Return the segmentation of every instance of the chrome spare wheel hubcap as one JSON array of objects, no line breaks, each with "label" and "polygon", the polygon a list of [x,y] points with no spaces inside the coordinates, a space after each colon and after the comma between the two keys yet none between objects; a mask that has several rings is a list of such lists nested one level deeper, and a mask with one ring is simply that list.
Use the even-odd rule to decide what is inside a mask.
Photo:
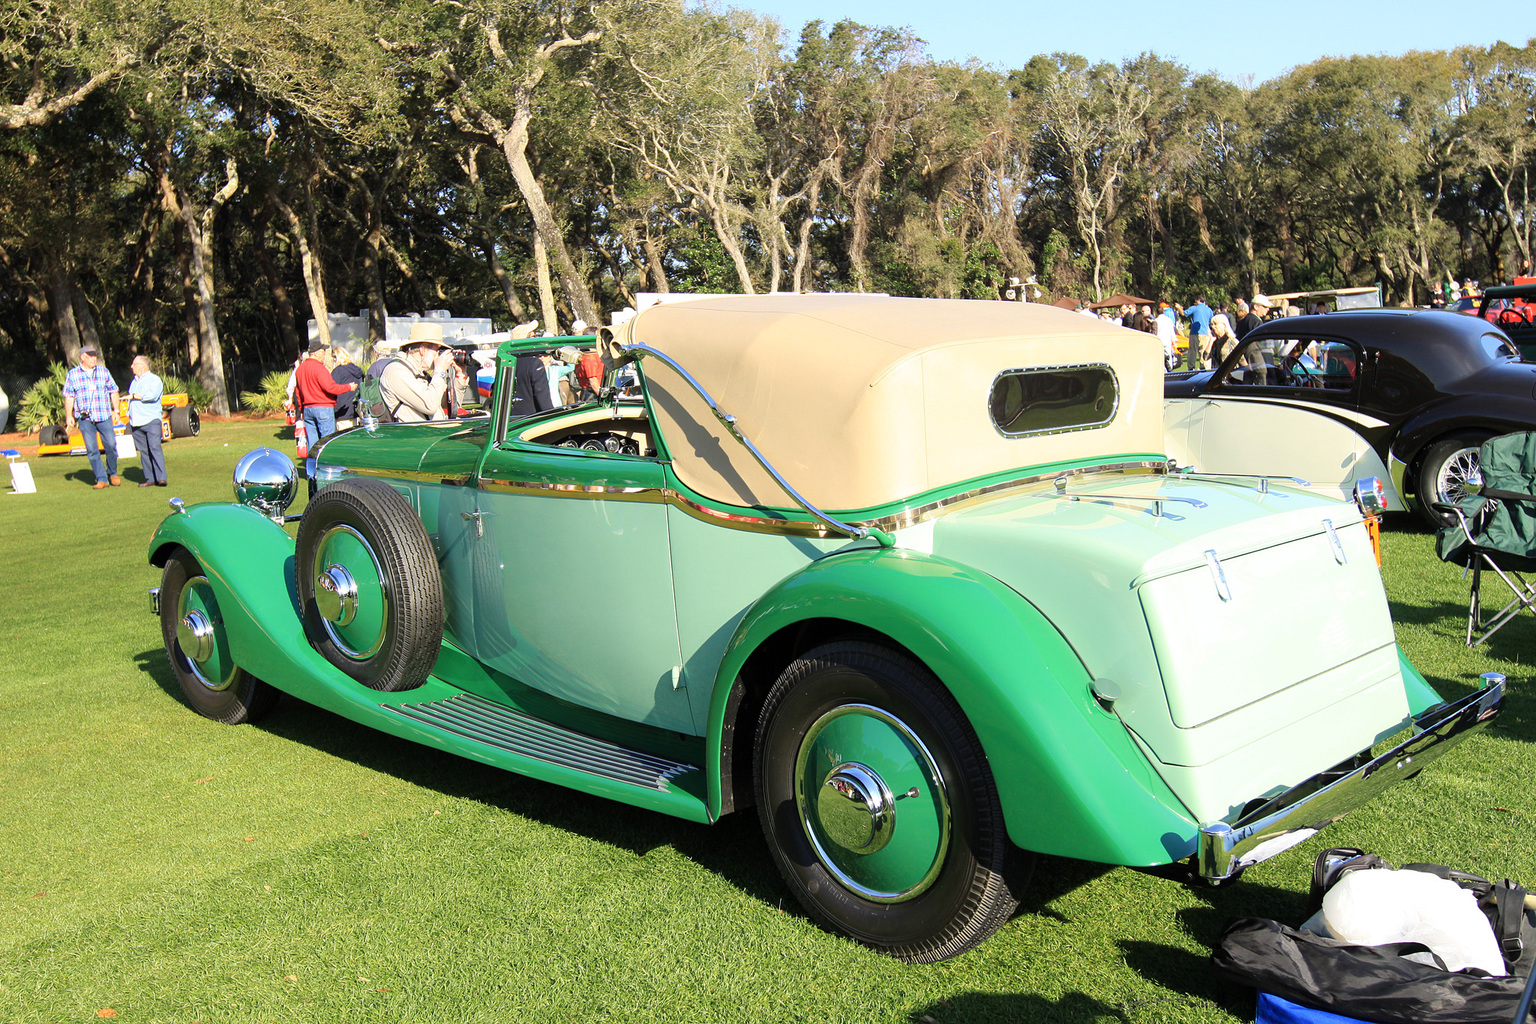
[{"label": "chrome spare wheel hubcap", "polygon": [[326,530],[319,538],[314,549],[314,578],[313,601],[320,625],[337,650],[346,657],[361,661],[374,657],[383,647],[390,629],[391,608],[385,584],[386,577],[381,560],[366,536],[350,525],[338,524]]},{"label": "chrome spare wheel hubcap", "polygon": [[348,625],[355,619],[358,605],[358,588],[356,582],[346,568],[337,564],[331,564],[317,577],[315,597],[317,610],[324,619],[342,626]]},{"label": "chrome spare wheel hubcap", "polygon": [[880,903],[896,903],[915,898],[934,885],[944,866],[951,838],[951,813],[945,784],[935,758],[913,728],[881,708],[864,704],[846,704],[830,710],[811,723],[801,741],[795,765],[795,800],[799,821],[820,865],[842,886],[861,898]]}]

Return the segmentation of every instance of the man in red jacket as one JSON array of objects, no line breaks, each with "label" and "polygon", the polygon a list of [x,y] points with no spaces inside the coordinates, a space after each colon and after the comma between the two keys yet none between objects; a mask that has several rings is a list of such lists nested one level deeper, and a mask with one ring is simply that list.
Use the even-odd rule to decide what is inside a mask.
[{"label": "man in red jacket", "polygon": [[312,496],[315,489],[315,449],[320,439],[335,432],[335,397],[357,389],[357,383],[342,385],[335,382],[325,361],[325,345],[317,338],[309,344],[308,357],[302,361],[296,372],[295,399],[301,411],[309,455],[305,461],[305,475],[309,482],[309,491]]}]

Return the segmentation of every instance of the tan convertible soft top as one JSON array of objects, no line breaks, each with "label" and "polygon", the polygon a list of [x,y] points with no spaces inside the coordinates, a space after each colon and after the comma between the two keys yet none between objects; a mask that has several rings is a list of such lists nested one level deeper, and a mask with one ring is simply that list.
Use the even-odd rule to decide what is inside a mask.
[{"label": "tan convertible soft top", "polygon": [[[772,295],[711,297],[653,306],[611,331],[614,346],[647,345],[673,358],[709,392],[783,476],[810,501],[827,510],[869,509],[984,475],[1082,457],[1162,452],[1162,363],[1158,339],[1046,305],[999,301],[913,299],[866,295]],[[641,359],[663,437],[681,482],[707,497],[730,504],[784,506],[792,504],[681,378],[656,358]],[[990,419],[989,396],[998,374],[1009,369],[1108,365],[1118,382],[1118,408],[1111,423],[1092,429],[1009,438]]]}]

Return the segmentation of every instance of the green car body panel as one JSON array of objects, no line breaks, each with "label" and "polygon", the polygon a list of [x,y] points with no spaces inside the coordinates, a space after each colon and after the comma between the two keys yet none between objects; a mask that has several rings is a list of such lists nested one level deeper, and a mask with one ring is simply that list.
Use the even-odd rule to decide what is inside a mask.
[{"label": "green car body panel", "polygon": [[[849,550],[816,562],[763,596],[739,626],[717,679],[710,735],[712,744],[721,733],[728,685],[752,651],[775,633],[806,620],[828,618],[874,630],[899,641],[942,680],[964,710],[989,756],[1011,838],[1024,848],[1104,862],[1140,865],[1165,864],[1193,853],[1196,825],[1129,739],[1123,726],[1094,702],[1087,673],[1071,648],[1035,608],[991,577],[943,559],[901,550]],[[718,764],[718,749],[712,746],[711,768]]]}]

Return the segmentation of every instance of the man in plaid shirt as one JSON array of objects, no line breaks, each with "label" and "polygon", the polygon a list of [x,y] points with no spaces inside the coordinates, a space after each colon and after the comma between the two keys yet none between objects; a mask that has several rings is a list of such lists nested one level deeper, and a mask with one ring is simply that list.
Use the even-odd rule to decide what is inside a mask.
[{"label": "man in plaid shirt", "polygon": [[[67,430],[74,430],[77,422],[95,479],[94,489],[120,485],[121,479],[117,471],[117,453],[114,426],[118,419],[117,397],[119,389],[111,375],[100,363],[100,353],[94,346],[86,345],[80,349],[80,364],[68,371],[63,389]],[[106,456],[106,468],[98,451],[98,434]]]}]

